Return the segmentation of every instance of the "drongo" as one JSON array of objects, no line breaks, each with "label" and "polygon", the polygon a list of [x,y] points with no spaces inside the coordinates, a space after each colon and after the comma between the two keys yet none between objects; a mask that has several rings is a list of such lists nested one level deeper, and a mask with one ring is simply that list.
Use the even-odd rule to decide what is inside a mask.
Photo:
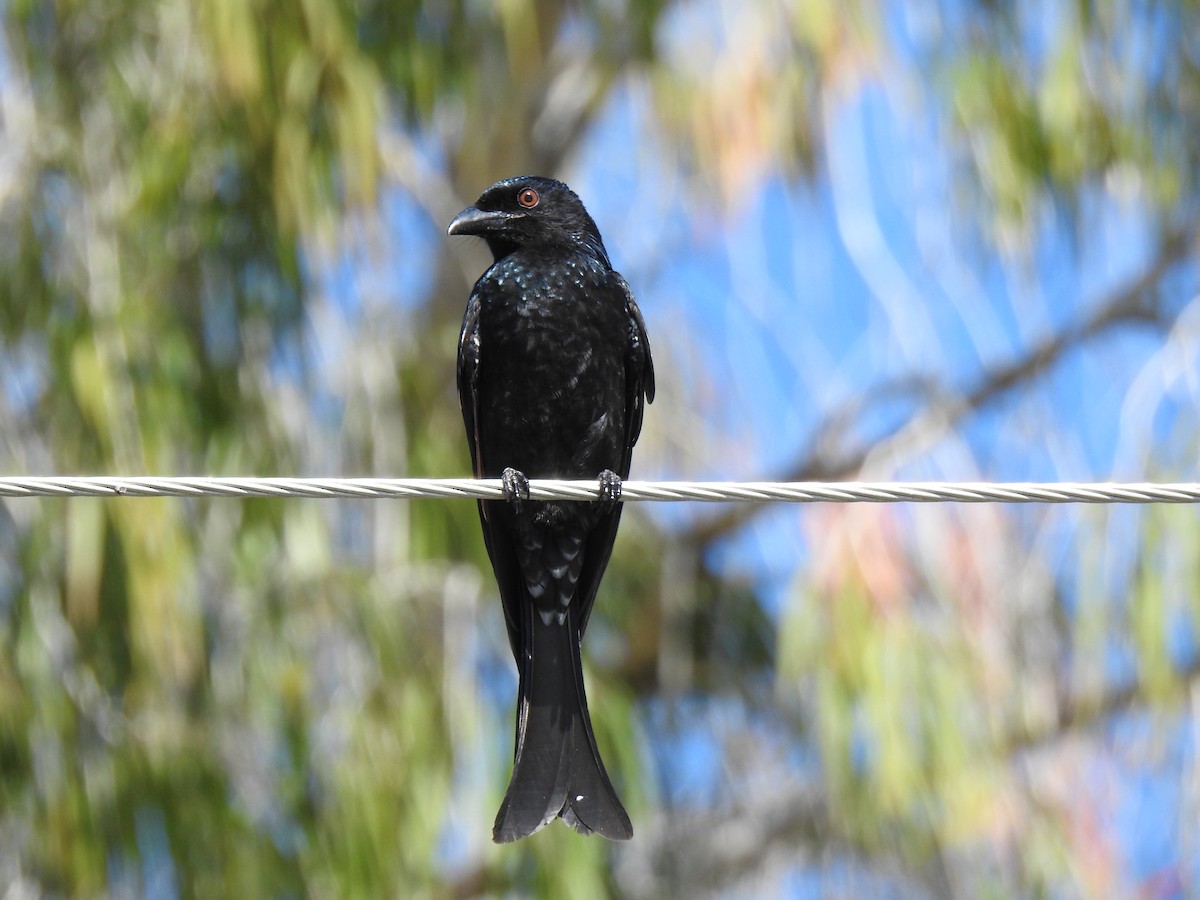
[{"label": "drongo", "polygon": [[[584,834],[595,832],[613,840],[630,839],[633,829],[601,761],[588,714],[579,648],[615,538],[621,511],[620,492],[642,424],[644,408],[654,397],[654,375],[645,324],[627,282],[612,266],[596,225],[577,196],[565,184],[548,178],[524,176],[496,182],[449,224],[449,235],[477,235],[486,241],[495,259],[470,294],[460,338],[457,373],[458,389],[475,476],[502,479],[506,499],[478,502],[484,540],[500,590],[510,644],[519,672],[515,759],[510,783],[492,830],[495,842],[513,841],[532,834],[558,816]],[[599,501],[530,501],[527,478],[598,479]]]}]

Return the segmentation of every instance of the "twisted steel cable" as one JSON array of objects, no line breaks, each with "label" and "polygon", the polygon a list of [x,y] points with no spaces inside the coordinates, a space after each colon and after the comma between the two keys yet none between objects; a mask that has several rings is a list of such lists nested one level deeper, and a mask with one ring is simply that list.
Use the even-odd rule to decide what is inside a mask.
[{"label": "twisted steel cable", "polygon": [[[623,483],[622,500],[634,502],[707,502],[884,503],[911,502],[1093,504],[1200,503],[1200,483],[1153,483],[822,482],[629,481]],[[502,499],[504,495],[500,479],[435,479],[237,477],[12,476],[0,478],[0,497],[253,497],[343,499],[414,499],[421,498]],[[530,479],[531,500],[599,500],[598,482]]]}]

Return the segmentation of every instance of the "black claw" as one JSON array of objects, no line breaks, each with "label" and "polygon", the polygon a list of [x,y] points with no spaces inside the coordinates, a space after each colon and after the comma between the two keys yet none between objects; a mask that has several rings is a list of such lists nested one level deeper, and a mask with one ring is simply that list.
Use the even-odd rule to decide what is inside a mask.
[{"label": "black claw", "polygon": [[620,500],[622,492],[622,479],[613,471],[606,469],[599,474],[600,500],[607,502],[616,502]]},{"label": "black claw", "polygon": [[523,473],[509,466],[503,472],[501,478],[503,491],[506,499],[514,504],[514,508],[519,509],[521,502],[529,500],[530,492],[528,479]]}]

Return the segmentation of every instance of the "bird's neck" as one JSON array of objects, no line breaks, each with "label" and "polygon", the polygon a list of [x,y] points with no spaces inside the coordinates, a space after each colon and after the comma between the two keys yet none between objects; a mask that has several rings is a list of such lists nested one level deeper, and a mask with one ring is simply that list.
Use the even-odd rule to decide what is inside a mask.
[{"label": "bird's neck", "polygon": [[582,253],[591,257],[608,269],[612,268],[608,255],[600,239],[590,235],[573,235],[572,239],[561,244],[551,243],[532,245],[521,245],[501,237],[486,236],[486,240],[496,263],[508,256],[519,251],[563,253],[563,254]]}]

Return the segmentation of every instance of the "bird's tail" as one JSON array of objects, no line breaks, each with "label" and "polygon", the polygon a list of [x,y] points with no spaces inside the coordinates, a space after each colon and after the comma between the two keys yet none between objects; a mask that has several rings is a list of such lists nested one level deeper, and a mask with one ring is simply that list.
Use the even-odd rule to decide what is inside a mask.
[{"label": "bird's tail", "polygon": [[615,841],[632,838],[632,825],[605,771],[593,735],[585,696],[578,635],[570,613],[562,623],[553,617],[549,624],[526,602],[525,654],[521,665],[514,766],[509,786],[493,827],[493,840],[501,844],[531,835],[559,815],[583,835],[594,832]]}]

